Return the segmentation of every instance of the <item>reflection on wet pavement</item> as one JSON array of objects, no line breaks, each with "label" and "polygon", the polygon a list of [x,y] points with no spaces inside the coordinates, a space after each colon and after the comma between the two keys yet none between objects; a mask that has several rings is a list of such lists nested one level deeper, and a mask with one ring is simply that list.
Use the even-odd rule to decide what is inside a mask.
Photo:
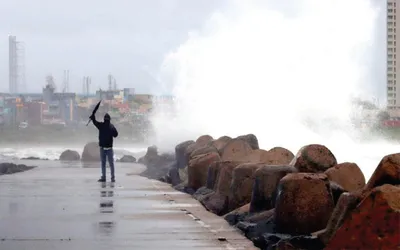
[{"label": "reflection on wet pavement", "polygon": [[[217,235],[186,214],[184,209],[191,207],[197,207],[196,212],[205,210],[197,202],[188,197],[179,202],[171,202],[165,197],[176,192],[169,187],[161,191],[148,179],[134,175],[125,175],[134,172],[139,173],[143,171],[141,167],[137,168],[133,165],[116,165],[118,183],[96,183],[100,168],[88,168],[64,166],[57,162],[49,162],[48,165],[18,174],[0,177],[0,250],[68,250],[72,249],[83,250],[169,249],[180,250],[194,249],[198,250],[203,249],[209,250],[226,249],[217,239]],[[220,223],[227,223],[220,217],[210,217]],[[238,240],[249,241],[235,233]],[[227,227],[227,231],[233,230]]]},{"label": "reflection on wet pavement", "polygon": [[[100,203],[99,205],[101,214],[110,214],[114,213],[114,190],[115,184],[113,183],[101,183],[100,196]],[[115,229],[116,222],[112,221],[99,221],[98,224],[99,233],[103,235],[112,235],[112,234]]]}]

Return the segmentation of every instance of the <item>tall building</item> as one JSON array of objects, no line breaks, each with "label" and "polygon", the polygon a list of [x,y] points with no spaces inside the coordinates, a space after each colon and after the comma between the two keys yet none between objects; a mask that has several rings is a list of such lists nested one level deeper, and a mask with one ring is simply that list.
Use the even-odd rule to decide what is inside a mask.
[{"label": "tall building", "polygon": [[14,94],[20,93],[26,91],[25,87],[25,47],[23,42],[17,41],[16,36],[9,35],[9,93]]},{"label": "tall building", "polygon": [[17,52],[17,44],[16,37],[10,35],[9,38],[9,92],[13,94],[18,92],[18,71]]}]

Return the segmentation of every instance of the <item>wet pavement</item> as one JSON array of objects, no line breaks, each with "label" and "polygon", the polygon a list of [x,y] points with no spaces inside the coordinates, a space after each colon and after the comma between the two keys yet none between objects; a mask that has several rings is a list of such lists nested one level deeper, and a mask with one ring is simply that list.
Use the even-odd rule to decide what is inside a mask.
[{"label": "wet pavement", "polygon": [[58,162],[29,162],[40,167],[21,173],[0,176],[0,250],[15,250],[36,249],[40,250],[73,249],[83,250],[100,249],[216,249],[254,249],[252,243],[230,226],[221,218],[205,211],[203,207],[188,195],[175,191],[166,184],[144,178],[137,175],[143,169],[140,165],[128,164],[116,165],[117,183],[96,183],[100,171],[96,164],[83,167],[79,163],[65,164]]}]

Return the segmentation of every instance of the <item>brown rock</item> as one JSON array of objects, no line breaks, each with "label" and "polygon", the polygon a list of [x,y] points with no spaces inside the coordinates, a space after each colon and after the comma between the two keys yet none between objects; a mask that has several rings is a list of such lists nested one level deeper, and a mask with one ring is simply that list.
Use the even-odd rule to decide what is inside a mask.
[{"label": "brown rock", "polygon": [[240,164],[239,162],[229,161],[222,161],[219,169],[219,173],[218,180],[216,186],[216,192],[217,192],[225,196],[229,196],[230,194],[230,189],[233,177],[233,170]]},{"label": "brown rock", "polygon": [[228,196],[216,192],[206,197],[201,202],[204,207],[209,211],[217,215],[221,216],[227,213],[228,203]]},{"label": "brown rock", "polygon": [[271,209],[269,210],[263,211],[261,212],[253,213],[246,218],[245,221],[252,223],[256,223],[262,221],[267,220],[274,216],[275,210],[276,209]]},{"label": "brown rock", "polygon": [[296,168],[288,166],[263,166],[255,171],[254,176],[254,182],[252,192],[251,204],[250,209],[251,212],[257,212],[274,208],[275,206],[276,193],[279,182],[286,174],[291,173],[297,172]]},{"label": "brown rock", "polygon": [[213,137],[212,137],[209,135],[204,135],[200,136],[196,141],[196,144],[200,146],[204,146],[208,144],[212,141],[213,141]]},{"label": "brown rock", "polygon": [[209,153],[214,152],[218,153],[218,151],[214,146],[210,145],[204,145],[206,146],[202,146],[195,149],[190,155],[190,159],[191,159],[198,155],[201,155]]},{"label": "brown rock", "polygon": [[270,165],[288,165],[293,160],[294,156],[294,155],[290,150],[280,147],[274,147],[268,151],[269,153],[269,158],[267,163]]},{"label": "brown rock", "polygon": [[355,207],[359,204],[360,200],[360,196],[350,193],[346,192],[340,196],[338,201],[328,222],[326,229],[318,235],[318,236],[325,245],[329,242],[339,228],[341,227],[346,216],[348,216]]},{"label": "brown rock", "polygon": [[229,210],[233,210],[246,204],[251,201],[252,190],[254,181],[254,172],[259,168],[266,165],[265,164],[255,163],[244,163],[234,168],[232,177],[231,190],[229,204]]},{"label": "brown rock", "polygon": [[214,188],[215,193],[203,200],[202,203],[208,210],[218,215],[222,215],[228,213],[228,209],[230,190],[234,168],[240,164],[238,162],[228,161],[220,161],[219,166],[217,171],[218,179]]},{"label": "brown rock", "polygon": [[188,162],[188,159],[186,159],[186,151],[188,147],[189,146],[195,143],[193,140],[188,140],[190,141],[186,141],[179,144],[175,147],[175,152],[177,163],[177,165],[178,169],[182,169],[186,167]]},{"label": "brown rock", "polygon": [[313,144],[302,147],[297,154],[290,164],[295,167],[301,172],[310,173],[320,173],[324,172],[328,169],[336,165],[337,163],[336,159],[332,152],[326,147],[322,145],[316,144]]},{"label": "brown rock", "polygon": [[245,135],[239,136],[235,139],[239,139],[247,142],[253,150],[259,149],[259,146],[257,137],[253,134],[249,134]]},{"label": "brown rock", "polygon": [[290,173],[281,179],[278,188],[278,193],[275,206],[275,217],[276,229],[278,233],[285,233],[293,235],[306,235],[319,230],[324,229],[330,217],[334,207],[333,200],[327,176],[324,174]]},{"label": "brown rock", "polygon": [[249,209],[250,205],[249,203],[247,204],[242,206],[224,215],[224,219],[229,222],[230,225],[234,225],[241,221],[249,214]]},{"label": "brown rock", "polygon": [[214,146],[218,151],[218,152],[222,152],[221,151],[232,138],[228,136],[223,136],[219,138],[218,139],[211,142],[210,145]]},{"label": "brown rock", "polygon": [[333,167],[328,169],[325,173],[328,177],[328,179],[338,184],[342,187],[347,191],[351,192],[356,190],[361,189],[365,186],[365,178],[361,170],[357,165],[358,164],[352,163],[347,162],[345,163],[338,164]]},{"label": "brown rock", "polygon": [[374,188],[385,184],[400,185],[400,153],[396,153],[398,154],[393,154],[385,156],[381,161],[378,166],[375,170],[371,177],[366,185],[366,189],[372,189]]},{"label": "brown rock", "polygon": [[216,162],[211,163],[208,170],[207,178],[206,187],[211,190],[216,190],[216,184],[218,179],[220,168],[220,161],[216,161]]},{"label": "brown rock", "polygon": [[252,150],[247,156],[246,155],[247,159],[246,161],[254,163],[265,163],[269,162],[270,154],[268,151],[261,149],[255,149],[257,150]]},{"label": "brown rock", "polygon": [[221,157],[223,161],[232,161],[247,162],[247,157],[252,151],[252,149],[248,143],[243,140],[235,139],[233,139],[227,143],[225,147],[221,150]]},{"label": "brown rock", "polygon": [[214,152],[206,154],[197,156],[191,160],[190,161],[188,167],[188,187],[193,189],[196,190],[201,187],[205,185],[206,185],[207,179],[208,169],[211,163],[215,162],[220,160],[219,154]]},{"label": "brown rock", "polygon": [[343,224],[338,230],[326,247],[325,250],[342,249],[400,249],[400,188],[387,184],[375,188],[366,196],[352,213],[345,217]]},{"label": "brown rock", "polygon": [[293,159],[294,155],[288,150],[283,148],[277,147],[268,151],[260,149],[254,150],[247,156],[247,160],[248,162],[257,163],[265,163],[269,165],[288,165]]}]

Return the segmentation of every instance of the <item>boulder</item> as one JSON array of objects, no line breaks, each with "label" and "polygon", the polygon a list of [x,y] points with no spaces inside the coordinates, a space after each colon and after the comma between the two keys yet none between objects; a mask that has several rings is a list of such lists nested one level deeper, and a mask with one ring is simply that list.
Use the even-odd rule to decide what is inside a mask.
[{"label": "boulder", "polygon": [[[254,172],[259,168],[266,165],[259,163],[244,163],[239,165],[233,170],[232,175],[231,190],[230,195],[229,206],[229,210],[233,210],[246,204],[251,202],[252,191],[254,180]],[[250,208],[250,203],[249,206]]]},{"label": "boulder", "polygon": [[252,150],[246,157],[246,161],[254,163],[265,163],[269,161],[270,154],[269,153],[267,150],[259,149],[255,149],[257,150]]},{"label": "boulder", "polygon": [[341,249],[398,249],[400,245],[400,188],[389,184],[384,184],[373,189],[349,215],[345,217],[343,224],[337,231],[325,248],[326,250]]},{"label": "boulder", "polygon": [[127,163],[134,163],[136,162],[136,158],[133,156],[129,155],[125,155],[120,159],[119,158],[118,162]]},{"label": "boulder", "polygon": [[182,181],[179,174],[179,169],[177,167],[177,163],[176,165],[172,165],[168,171],[168,177],[172,186],[175,186],[181,183]]},{"label": "boulder", "polygon": [[184,167],[186,168],[180,168],[178,169],[180,180],[183,182],[188,180],[188,167]]},{"label": "boulder", "polygon": [[70,150],[66,150],[63,152],[62,153],[59,158],[60,161],[79,161],[80,159],[80,154],[76,151]]},{"label": "boulder", "polygon": [[186,193],[192,195],[195,193],[195,190],[192,189],[188,187],[188,185],[187,181],[185,181],[175,186],[173,186],[174,189],[180,192]]},{"label": "boulder", "polygon": [[274,207],[273,209],[268,210],[260,212],[252,213],[251,213],[243,220],[253,223],[257,223],[261,221],[268,220],[271,218],[273,218],[275,211]]},{"label": "boulder", "polygon": [[211,142],[210,143],[209,145],[213,146],[219,151],[217,152],[221,152],[221,151],[230,140],[232,140],[232,138],[228,136],[223,136],[219,138],[218,139]]},{"label": "boulder", "polygon": [[223,149],[222,149],[220,154],[223,161],[231,161],[246,162],[248,161],[247,157],[252,151],[253,150],[247,142],[243,140],[237,139],[233,139],[227,143]]},{"label": "boulder", "polygon": [[91,142],[86,144],[82,153],[82,155],[81,160],[84,162],[98,162],[101,160],[100,157],[100,150],[99,146],[97,142]]},{"label": "boulder", "polygon": [[192,144],[191,144],[186,147],[184,159],[186,161],[184,162],[185,166],[188,166],[188,164],[191,159],[191,154],[197,149],[202,147],[204,147],[196,143]]},{"label": "boulder", "polygon": [[34,166],[28,166],[21,164],[17,164],[19,165],[12,163],[0,163],[0,175],[8,174],[12,174],[22,172],[35,168]]},{"label": "boulder", "polygon": [[221,216],[227,213],[228,203],[228,196],[220,194],[221,193],[216,192],[212,192],[201,200],[200,201],[205,208],[209,211],[217,215]]},{"label": "boulder", "polygon": [[337,164],[337,160],[331,151],[326,147],[322,145],[316,144],[311,144],[301,148],[290,164],[292,166],[296,167],[300,172],[309,173],[322,173],[329,169]]},{"label": "boulder", "polygon": [[233,172],[234,168],[238,166],[240,163],[232,161],[221,161],[219,164],[219,170],[218,179],[214,188],[215,193],[211,195],[202,201],[202,203],[206,209],[218,215],[222,215],[228,213],[229,211],[228,207],[229,203],[230,190],[232,179]]},{"label": "boulder", "polygon": [[267,152],[269,153],[268,162],[265,163],[268,163],[270,165],[288,165],[293,160],[294,156],[294,154],[289,150],[285,148],[279,147],[274,147]]},{"label": "boulder", "polygon": [[325,228],[334,208],[334,204],[328,178],[325,174],[299,173],[290,173],[281,179],[278,188],[275,209],[275,217],[276,229],[278,233],[284,233],[294,235],[306,235]]},{"label": "boulder", "polygon": [[289,173],[297,172],[296,168],[288,166],[262,166],[255,171],[254,176],[254,181],[252,191],[250,210],[252,212],[257,212],[271,209],[275,207],[276,191],[280,180]]},{"label": "boulder", "polygon": [[270,165],[287,165],[293,160],[294,156],[289,150],[283,148],[277,147],[268,151],[260,149],[253,150],[247,157],[247,161],[249,162],[258,163],[264,163]]},{"label": "boulder", "polygon": [[189,146],[195,143],[193,140],[188,140],[190,141],[186,141],[179,144],[175,147],[175,154],[178,168],[181,169],[186,167],[188,162],[188,159],[186,159],[186,151],[188,147]]},{"label": "boulder", "polygon": [[220,153],[218,151],[214,146],[210,145],[203,145],[205,146],[200,146],[193,151],[190,155],[190,159],[191,159],[199,155],[207,154],[208,153],[214,152],[218,154]]},{"label": "boulder", "polygon": [[192,189],[196,190],[201,187],[206,185],[207,179],[208,170],[211,163],[221,160],[219,154],[215,152],[211,152],[206,154],[197,156],[191,160],[190,161],[188,167],[188,187],[192,188]]},{"label": "boulder", "polygon": [[221,165],[222,165],[220,161],[216,161],[216,162],[211,163],[208,170],[206,186],[207,188],[212,190],[216,190],[216,186],[218,178]]},{"label": "boulder", "polygon": [[213,137],[209,135],[204,135],[200,136],[196,141],[196,144],[200,146],[200,147],[203,146],[207,145],[208,144],[212,141],[213,141]]},{"label": "boulder", "polygon": [[334,182],[330,181],[330,186],[335,206],[336,205],[340,197],[346,190],[338,184]]},{"label": "boulder", "polygon": [[240,221],[244,220],[244,219],[249,213],[250,204],[249,203],[232,211],[225,215],[224,214],[224,218],[230,225],[234,225],[236,224]]},{"label": "boulder", "polygon": [[148,167],[154,165],[158,162],[159,158],[158,152],[158,148],[155,146],[150,146],[149,148],[148,146],[145,156],[141,157],[138,161],[138,162],[143,164],[147,166]]},{"label": "boulder", "polygon": [[289,250],[301,250],[305,249],[310,250],[320,250],[324,249],[323,243],[315,236],[296,236],[294,237],[290,235],[280,234],[266,233],[268,234],[264,234],[253,241],[254,245],[262,249],[266,249]]},{"label": "boulder", "polygon": [[259,149],[259,145],[257,137],[253,134],[248,134],[246,135],[238,136],[236,139],[242,140],[248,143],[253,150]]},{"label": "boulder", "polygon": [[218,179],[217,183],[216,184],[216,192],[217,192],[225,196],[229,196],[231,191],[231,189],[230,189],[233,177],[233,172],[236,167],[240,164],[239,162],[231,161],[221,161],[220,164]]},{"label": "boulder", "polygon": [[325,245],[329,242],[335,233],[342,225],[344,220],[358,204],[360,201],[360,196],[356,195],[352,193],[344,192],[340,197],[335,207],[329,220],[325,230],[321,231],[323,232],[317,235]]},{"label": "boulder", "polygon": [[328,177],[329,180],[334,182],[338,184],[346,190],[350,192],[355,191],[361,189],[365,186],[365,179],[364,175],[361,170],[357,165],[358,164],[352,163],[347,162],[345,163],[338,164],[331,168],[330,168],[324,172]]},{"label": "boulder", "polygon": [[214,194],[214,191],[205,187],[203,187],[199,188],[193,195],[193,199],[194,198],[199,201],[200,201],[200,202],[204,200],[205,198],[206,197],[212,194],[213,192]]},{"label": "boulder", "polygon": [[369,190],[374,188],[385,184],[400,185],[400,153],[396,153],[398,154],[393,154],[385,156],[380,162],[378,166],[375,170],[371,177],[366,185],[365,189]]},{"label": "boulder", "polygon": [[176,168],[176,162],[172,161],[169,161],[161,157],[160,156],[159,161],[158,161],[153,164],[148,164],[146,170],[139,174],[142,176],[150,179],[161,180],[161,178],[164,182],[171,183],[171,180],[169,174],[170,169]]}]

